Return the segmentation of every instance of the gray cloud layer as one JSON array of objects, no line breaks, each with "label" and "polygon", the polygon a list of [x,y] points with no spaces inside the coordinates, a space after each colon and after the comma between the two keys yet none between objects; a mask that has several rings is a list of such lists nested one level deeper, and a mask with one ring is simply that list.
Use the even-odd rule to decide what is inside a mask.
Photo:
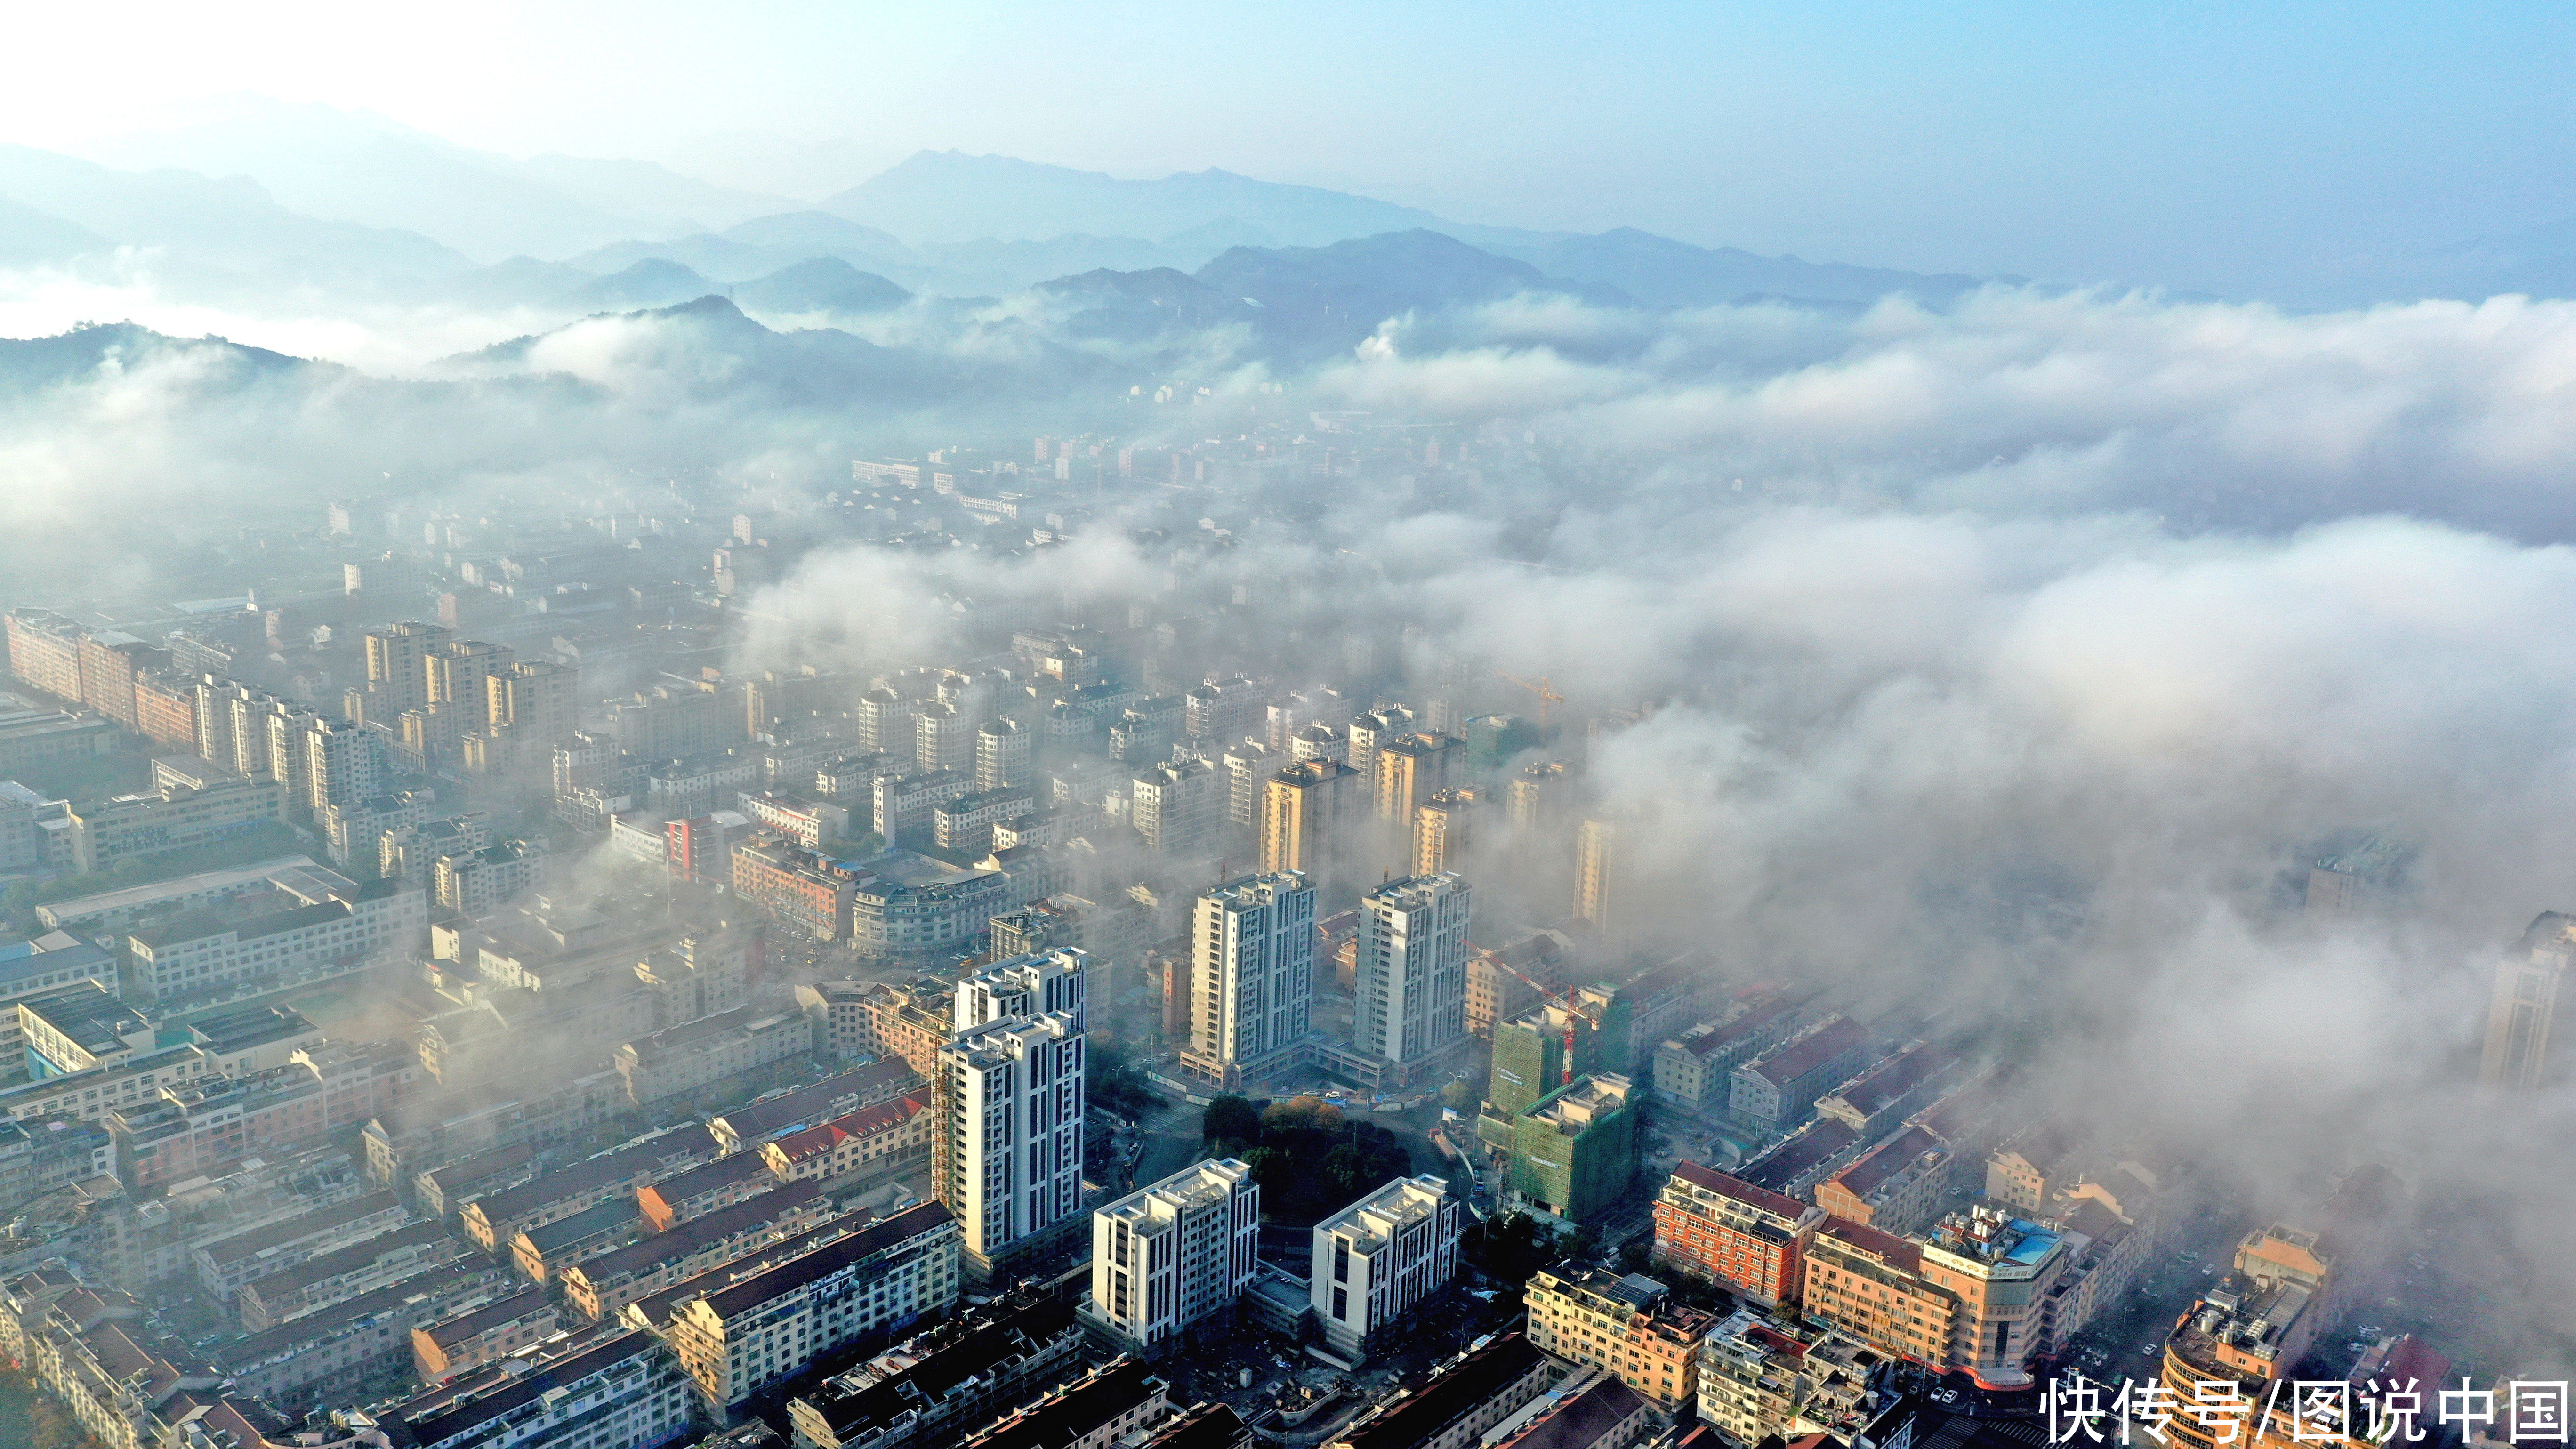
[{"label": "gray cloud layer", "polygon": [[[2576,1136],[2566,1103],[2502,1113],[2468,1087],[2489,964],[2536,911],[2576,903],[2576,648],[2559,624],[2576,612],[2576,304],[2510,298],[2311,316],[2146,298],[1989,291],[1940,314],[1892,303],[1859,315],[1774,305],[1648,315],[1539,299],[1388,323],[1344,362],[1288,378],[1229,336],[1178,365],[1213,392],[1169,425],[1103,410],[1099,428],[1186,441],[1323,406],[1488,427],[1446,501],[1390,481],[1327,492],[1310,526],[1244,514],[1222,564],[1180,567],[1106,526],[1028,561],[825,548],[758,601],[746,662],[823,654],[875,666],[936,652],[882,621],[932,626],[934,592],[1154,598],[1171,575],[1248,580],[1265,607],[1239,658],[1296,685],[1326,676],[1337,639],[1419,625],[1409,656],[1552,677],[1583,713],[1653,701],[1658,711],[1598,750],[1589,787],[1605,805],[1644,812],[1659,932],[1708,945],[1737,976],[1801,971],[1919,991],[2036,1044],[2034,1080],[2074,1111],[2162,1124],[2280,1186],[2375,1155],[2481,1225],[2479,1268],[2500,1288],[2481,1342],[2525,1355],[2499,1371],[2565,1361],[2576,1274],[2563,1255]],[[92,537],[101,506],[221,513],[256,499],[301,507],[363,471],[405,467],[423,490],[491,495],[661,463],[839,487],[851,449],[919,446],[927,417],[1026,432],[1010,405],[824,403],[770,386],[760,360],[656,319],[603,319],[539,343],[530,360],[569,379],[391,385],[352,375],[247,382],[185,349],[127,360],[0,409],[0,530],[19,543]],[[2320,923],[2283,908],[2282,879],[2337,830],[2385,827],[2421,844],[2417,893],[2391,917]],[[991,343],[930,325],[897,340],[927,356],[988,361]],[[1038,388],[1061,343],[1034,305],[1014,375]],[[1138,356],[1085,354],[1122,384]]]}]

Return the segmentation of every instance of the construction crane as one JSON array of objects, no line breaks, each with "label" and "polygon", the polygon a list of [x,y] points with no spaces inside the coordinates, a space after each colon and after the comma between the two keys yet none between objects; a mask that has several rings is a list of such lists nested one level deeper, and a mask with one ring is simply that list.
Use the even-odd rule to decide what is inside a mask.
[{"label": "construction crane", "polygon": [[1548,726],[1548,708],[1552,704],[1565,702],[1565,697],[1553,691],[1550,677],[1543,676],[1535,682],[1507,673],[1498,672],[1498,677],[1537,694],[1539,700],[1538,711],[1538,721],[1542,737],[1546,737]]},{"label": "construction crane", "polygon": [[1574,1069],[1579,1013],[1575,1008],[1573,994],[1569,988],[1544,983],[1515,967],[1497,951],[1486,951],[1484,956],[1499,969],[1517,978],[1538,992],[1542,998],[1564,1010],[1566,1015],[1560,1066],[1560,1086],[1572,1085],[1575,1074]]}]

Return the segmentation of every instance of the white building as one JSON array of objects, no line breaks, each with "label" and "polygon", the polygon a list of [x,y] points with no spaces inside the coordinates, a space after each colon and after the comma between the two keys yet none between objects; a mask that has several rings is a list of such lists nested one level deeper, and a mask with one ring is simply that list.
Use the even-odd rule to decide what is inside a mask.
[{"label": "white building", "polygon": [[962,1031],[939,1050],[938,1064],[944,1109],[941,1195],[960,1222],[967,1261],[981,1273],[1000,1255],[1073,1219],[1080,1210],[1084,1120],[1083,1037],[1078,1019],[1061,1011],[1032,1019],[1008,1018]]},{"label": "white building", "polygon": [[975,971],[960,982],[953,997],[953,1024],[961,1031],[1011,1018],[1035,1018],[1059,1012],[1071,1017],[1075,1032],[1087,1030],[1086,987],[1090,957],[1080,949],[1058,948],[1001,960]]},{"label": "white building", "polygon": [[1154,766],[1140,771],[1131,782],[1130,822],[1148,851],[1160,855],[1185,855],[1215,844],[1226,819],[1229,800],[1228,786],[1210,762],[1195,759]]},{"label": "white building", "polygon": [[1148,1349],[1234,1303],[1258,1275],[1259,1188],[1247,1164],[1226,1159],[1197,1164],[1093,1211],[1092,1288],[1086,1310],[1097,1321],[1140,1349]]},{"label": "white building", "polygon": [[1192,927],[1192,1042],[1183,1066],[1229,1087],[1276,1068],[1301,1047],[1308,1033],[1315,971],[1315,890],[1303,872],[1286,871],[1240,878],[1198,897]]},{"label": "white building", "polygon": [[277,877],[277,897],[297,903],[250,917],[228,918],[209,909],[190,910],[127,935],[127,950],[144,991],[155,998],[211,992],[249,980],[317,980],[407,958],[426,935],[428,910],[426,893],[393,880],[371,880],[360,886],[319,870]]},{"label": "white building", "polygon": [[390,1411],[408,1432],[402,1441],[422,1449],[592,1449],[606,1444],[651,1449],[698,1432],[694,1387],[674,1357],[651,1334],[603,1327],[549,1338],[511,1362],[475,1370]]},{"label": "white building", "polygon": [[1458,1269],[1462,1211],[1443,1179],[1427,1175],[1391,1183],[1314,1226],[1309,1299],[1328,1346],[1354,1363],[1365,1354],[1372,1339],[1447,1284]]},{"label": "white building", "polygon": [[1466,1040],[1465,1008],[1471,890],[1462,876],[1447,872],[1390,882],[1362,896],[1362,933],[1356,956],[1354,1045],[1392,1063],[1409,1065],[1440,1054]]}]

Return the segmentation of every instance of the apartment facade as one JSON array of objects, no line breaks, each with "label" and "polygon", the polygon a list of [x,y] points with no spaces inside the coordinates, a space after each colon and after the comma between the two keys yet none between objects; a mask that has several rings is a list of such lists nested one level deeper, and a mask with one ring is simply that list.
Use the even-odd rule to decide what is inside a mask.
[{"label": "apartment facade", "polygon": [[1095,1210],[1092,1216],[1092,1286],[1085,1310],[1118,1337],[1140,1350],[1151,1350],[1209,1316],[1232,1306],[1258,1274],[1259,1187],[1247,1165],[1232,1158],[1197,1164]]},{"label": "apartment facade", "polygon": [[1182,1067],[1214,1083],[1231,1086],[1274,1069],[1302,1047],[1309,1030],[1315,967],[1315,889],[1303,874],[1294,871],[1240,878],[1198,897],[1192,919],[1192,1042],[1182,1057]]},{"label": "apartment facade", "polygon": [[1673,1301],[1668,1288],[1650,1277],[1584,1267],[1570,1272],[1541,1271],[1526,1284],[1527,1332],[1533,1345],[1556,1358],[1613,1373],[1667,1415],[1694,1401],[1698,1391],[1697,1358],[1701,1341],[1716,1320],[1711,1314]]},{"label": "apartment facade", "polygon": [[1822,1209],[1688,1161],[1678,1164],[1654,1202],[1654,1262],[1718,1285],[1766,1307],[1799,1302],[1803,1278],[1801,1255],[1826,1216]]},{"label": "apartment facade", "polygon": [[927,1314],[944,1313],[956,1303],[960,1292],[958,1224],[946,1208],[933,1202],[905,1210],[759,1273],[701,1294],[680,1305],[665,1323],[664,1333],[711,1415],[728,1418],[749,1397],[804,1369],[812,1360],[869,1334],[898,1328]]},{"label": "apartment facade", "polygon": [[1456,1273],[1463,1211],[1444,1179],[1423,1176],[1391,1183],[1314,1226],[1309,1298],[1325,1341],[1336,1353],[1354,1362],[1366,1354],[1372,1341],[1449,1283]]},{"label": "apartment facade", "polygon": [[1466,1041],[1467,950],[1473,893],[1463,877],[1448,873],[1412,877],[1380,886],[1361,897],[1361,931],[1355,962],[1354,1045],[1393,1064],[1412,1065],[1457,1049]]},{"label": "apartment facade", "polygon": [[941,1049],[935,1079],[943,1095],[940,1194],[958,1219],[969,1263],[983,1273],[995,1259],[1074,1220],[1080,1209],[1084,1122],[1083,1033],[1073,1016],[1060,1012],[1032,1019],[1004,1019],[961,1032]]}]

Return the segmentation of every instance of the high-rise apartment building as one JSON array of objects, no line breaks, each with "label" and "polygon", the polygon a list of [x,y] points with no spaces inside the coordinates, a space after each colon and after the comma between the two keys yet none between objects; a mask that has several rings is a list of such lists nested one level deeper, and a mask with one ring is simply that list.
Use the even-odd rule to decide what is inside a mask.
[{"label": "high-rise apartment building", "polygon": [[1526,766],[1511,781],[1508,794],[1509,817],[1514,828],[1525,840],[1554,833],[1560,827],[1572,788],[1573,770],[1568,761],[1538,761]]},{"label": "high-rise apartment building", "polygon": [[1225,1159],[1196,1164],[1095,1210],[1092,1216],[1092,1288],[1084,1312],[1137,1350],[1149,1350],[1235,1302],[1258,1275],[1259,1189],[1247,1164]]},{"label": "high-rise apartment building", "polygon": [[1058,948],[997,961],[974,971],[959,982],[953,997],[953,1026],[959,1032],[1013,1018],[1035,1018],[1059,1012],[1069,1017],[1076,1032],[1085,1030],[1090,957],[1080,949]]},{"label": "high-rise apartment building", "polygon": [[896,754],[911,756],[917,752],[917,734],[914,718],[919,704],[886,685],[878,685],[861,696],[855,712],[859,750],[868,754]]},{"label": "high-rise apartment building", "polygon": [[950,704],[932,703],[923,706],[915,718],[914,754],[917,767],[925,772],[947,770],[970,774],[975,766],[977,723],[963,711]]},{"label": "high-rise apartment building", "polygon": [[1401,705],[1388,704],[1380,706],[1354,719],[1347,728],[1347,762],[1368,781],[1373,793],[1378,777],[1376,763],[1377,751],[1388,742],[1415,729],[1418,720],[1413,711]]},{"label": "high-rise apartment building", "polygon": [[963,1031],[939,1048],[936,1063],[942,1117],[937,1153],[940,1196],[960,1221],[965,1262],[976,1277],[990,1277],[998,1260],[1040,1250],[1080,1215],[1084,1130],[1083,1034],[1074,1016],[1059,1012],[1035,1018],[1007,1018]]},{"label": "high-rise apartment building", "polygon": [[1315,965],[1315,890],[1302,873],[1280,872],[1239,878],[1197,898],[1192,925],[1192,1039],[1181,1065],[1220,1085],[1233,1086],[1283,1065],[1302,1046],[1309,1029]]},{"label": "high-rise apartment building", "polygon": [[514,656],[508,647],[478,640],[449,640],[424,651],[425,703],[418,711],[406,711],[397,725],[404,747],[425,760],[453,760],[458,756],[464,734],[485,729],[489,723],[489,680],[492,673],[507,668]]},{"label": "high-rise apartment building", "polygon": [[1321,722],[1305,724],[1290,736],[1287,751],[1290,761],[1300,764],[1316,760],[1328,760],[1349,765],[1350,739],[1347,732]]},{"label": "high-rise apartment building", "polygon": [[383,733],[341,720],[314,718],[300,737],[305,756],[303,774],[309,794],[307,808],[318,814],[330,807],[351,807],[385,792],[387,785]]},{"label": "high-rise apartment building", "polygon": [[369,628],[364,634],[366,683],[347,692],[343,707],[352,720],[367,725],[393,731],[404,712],[424,708],[429,701],[427,660],[432,650],[449,641],[450,631],[441,626],[418,622],[404,622]]},{"label": "high-rise apartment building", "polygon": [[1187,690],[1184,696],[1184,727],[1189,738],[1228,743],[1246,737],[1263,717],[1265,701],[1262,686],[1250,680],[1239,677],[1208,681]]},{"label": "high-rise apartment building", "polygon": [[978,793],[1031,785],[1035,779],[1033,759],[1034,736],[1017,722],[1006,718],[979,725],[975,732],[975,788]]},{"label": "high-rise apartment building", "polygon": [[1344,877],[1336,856],[1351,836],[1364,809],[1358,773],[1336,760],[1321,757],[1301,761],[1276,772],[1265,782],[1261,832],[1263,871],[1298,871],[1328,884]]},{"label": "high-rise apartment building", "polygon": [[1606,819],[1586,819],[1577,834],[1575,918],[1590,924],[1606,943],[1616,936],[1624,937],[1624,924],[1619,907],[1620,828]]},{"label": "high-rise apartment building", "polygon": [[1455,1049],[1467,1039],[1465,1024],[1466,969],[1472,892],[1466,881],[1455,874],[1435,874],[1391,882],[1365,894],[1361,900],[1361,930],[1355,962],[1354,1045],[1389,1062],[1409,1066]]},{"label": "high-rise apartment building", "polygon": [[1264,788],[1277,763],[1275,753],[1258,740],[1237,740],[1225,748],[1221,760],[1226,779],[1227,822],[1234,832],[1248,834],[1261,828]]},{"label": "high-rise apartment building", "polygon": [[1408,847],[1417,810],[1439,792],[1450,787],[1454,775],[1463,774],[1463,744],[1451,736],[1411,732],[1379,743],[1373,754],[1372,776],[1375,782],[1376,813],[1384,828],[1400,837]]},{"label": "high-rise apartment building", "polygon": [[1130,821],[1148,851],[1157,855],[1186,855],[1216,844],[1227,808],[1226,782],[1220,779],[1213,765],[1200,759],[1146,767],[1135,775],[1131,785]]},{"label": "high-rise apartment building", "polygon": [[1412,874],[1430,875],[1448,871],[1463,871],[1474,836],[1474,823],[1480,800],[1478,791],[1469,787],[1451,787],[1437,791],[1415,810],[1412,841]]},{"label": "high-rise apartment building", "polygon": [[1443,1179],[1429,1175],[1392,1182],[1314,1226],[1309,1298],[1327,1345],[1348,1360],[1357,1361],[1384,1332],[1453,1279],[1457,1268],[1463,1210]]},{"label": "high-rise apartment building", "polygon": [[485,716],[479,726],[470,728],[460,739],[461,761],[470,773],[489,775],[505,774],[524,767],[551,766],[552,746],[574,734],[579,723],[578,672],[547,660],[515,660],[485,676]]},{"label": "high-rise apartment building", "polygon": [[2565,1080],[2576,1057],[2576,982],[2570,981],[2570,963],[2576,963],[2576,918],[2556,911],[2541,914],[2496,967],[2482,1065],[2482,1079],[2487,1085],[2526,1095]]}]

